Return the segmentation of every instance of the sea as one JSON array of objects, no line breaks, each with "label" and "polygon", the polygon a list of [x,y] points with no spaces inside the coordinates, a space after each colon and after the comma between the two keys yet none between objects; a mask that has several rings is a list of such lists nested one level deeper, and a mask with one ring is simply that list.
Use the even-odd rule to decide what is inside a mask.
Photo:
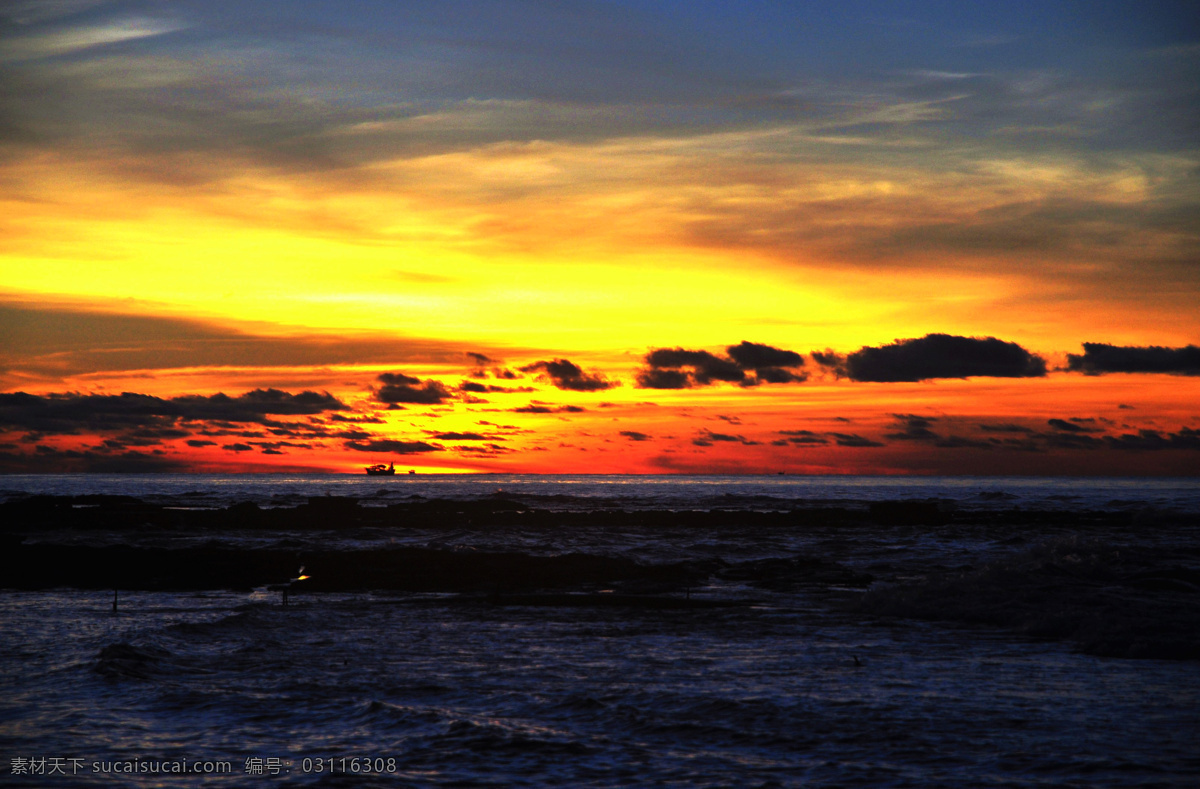
[{"label": "sea", "polygon": [[1200,479],[721,476],[399,475],[393,478],[339,475],[11,475],[0,477],[0,505],[41,496],[67,497],[75,509],[118,495],[187,513],[255,504],[258,511],[298,508],[322,498],[354,499],[363,510],[422,502],[504,503],[546,513],[536,526],[485,517],[324,528],[248,528],[236,521],[197,533],[148,529],[133,522],[90,529],[8,525],[26,545],[263,548],[382,552],[402,548],[522,557],[599,557],[707,569],[686,588],[582,588],[525,598],[372,588],[293,595],[286,606],[277,587],[146,590],[0,588],[0,786],[621,787],[1197,787],[1200,779]]}]

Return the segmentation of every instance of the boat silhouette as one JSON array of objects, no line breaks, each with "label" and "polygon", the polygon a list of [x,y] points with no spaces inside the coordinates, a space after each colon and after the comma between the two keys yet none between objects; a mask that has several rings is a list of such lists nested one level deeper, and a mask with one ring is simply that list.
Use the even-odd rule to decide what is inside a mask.
[{"label": "boat silhouette", "polygon": [[377,476],[394,475],[395,473],[394,463],[393,463],[386,466],[382,464],[378,464],[366,467],[365,468],[366,474],[372,476]]}]

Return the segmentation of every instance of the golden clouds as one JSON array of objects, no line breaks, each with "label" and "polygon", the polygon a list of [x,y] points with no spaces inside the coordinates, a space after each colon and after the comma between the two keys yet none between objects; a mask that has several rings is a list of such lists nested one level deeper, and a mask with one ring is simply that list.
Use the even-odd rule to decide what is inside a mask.
[{"label": "golden clouds", "polygon": [[[1197,323],[1175,296],[1148,303],[1161,289],[1130,266],[1181,257],[1194,241],[1187,224],[1169,220],[1161,201],[1186,178],[1187,160],[1160,156],[1098,163],[1072,156],[974,158],[974,152],[913,150],[877,164],[869,147],[813,143],[804,128],[781,126],[761,130],[692,135],[613,138],[589,142],[504,142],[447,152],[403,156],[349,169],[302,172],[250,166],[238,157],[209,156],[204,183],[164,183],[101,160],[70,161],[49,155],[10,167],[6,283],[11,290],[118,298],[129,293],[210,315],[359,331],[378,329],[484,342],[500,331],[506,344],[616,351],[669,343],[696,332],[696,344],[718,344],[728,336],[715,325],[781,326],[765,340],[855,346],[933,330],[1004,334],[1062,348],[1078,343],[1077,314],[1111,312],[1109,283],[1129,281],[1119,319],[1124,326],[1164,326],[1138,309],[1170,310],[1173,333],[1121,333],[1120,341],[1178,343]],[[1068,291],[1080,304],[1057,322],[1034,306]],[[806,334],[797,326],[818,326],[822,336]],[[544,337],[549,325],[563,340]]]}]

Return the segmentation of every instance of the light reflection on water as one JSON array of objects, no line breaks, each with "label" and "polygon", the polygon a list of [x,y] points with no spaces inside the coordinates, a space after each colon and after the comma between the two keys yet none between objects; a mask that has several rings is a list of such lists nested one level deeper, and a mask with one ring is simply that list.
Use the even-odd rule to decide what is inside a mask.
[{"label": "light reflection on water", "polygon": [[[500,785],[624,786],[629,785],[889,785],[905,786],[1056,782],[1113,785],[1192,785],[1200,767],[1194,736],[1200,729],[1200,685],[1193,662],[1110,660],[1074,654],[1061,645],[1032,643],[990,633],[922,623],[873,624],[809,604],[801,597],[776,596],[771,606],[711,611],[666,611],[500,607],[410,596],[324,595],[284,609],[270,595],[145,593],[127,594],[114,618],[109,595],[78,591],[0,595],[0,730],[6,754],[101,759],[170,758],[232,759],[238,776],[171,780],[171,784],[243,784],[246,757],[290,758],[297,779],[299,759],[321,756],[394,756],[397,772],[413,786],[475,781]],[[71,785],[121,785],[113,776],[80,776]]]}]

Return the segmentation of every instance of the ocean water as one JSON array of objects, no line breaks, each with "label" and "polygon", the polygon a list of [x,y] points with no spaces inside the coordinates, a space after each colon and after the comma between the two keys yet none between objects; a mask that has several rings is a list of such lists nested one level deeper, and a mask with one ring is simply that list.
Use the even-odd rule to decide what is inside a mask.
[{"label": "ocean water", "polygon": [[0,475],[0,501],[23,495],[125,495],[174,505],[223,506],[251,500],[261,506],[294,506],[315,495],[353,496],[368,504],[400,500],[415,496],[443,499],[473,499],[501,492],[537,500],[542,507],[557,508],[609,506],[690,508],[735,505],[754,498],[812,506],[834,503],[856,506],[874,501],[944,499],[972,508],[1101,509],[1160,508],[1175,511],[1200,512],[1200,480],[1193,478],[1107,478],[850,476],[520,475],[406,475],[401,468],[396,476],[251,474],[240,475],[138,474]]},{"label": "ocean water", "polygon": [[[0,502],[33,496],[127,495],[182,511],[219,510],[245,501],[283,510],[329,494],[357,499],[363,509],[419,502],[518,502],[554,514],[534,525],[486,517],[442,523],[365,521],[350,528],[215,528],[196,535],[141,527],[65,530],[24,523],[15,537],[42,545],[271,548],[379,552],[416,547],[449,555],[584,556],[704,569],[686,588],[566,588],[538,597],[382,588],[296,594],[287,606],[273,589],[123,590],[116,614],[111,590],[66,588],[0,590],[0,783],[6,786],[250,786],[285,782],[310,786],[784,786],[1200,786],[1200,662],[1192,652],[1200,625],[1200,484],[1192,480],[718,477],[400,477],[392,478],[260,476],[0,477]],[[898,501],[936,502],[944,518],[888,520],[870,505]],[[697,514],[694,520],[659,519],[662,512]]]}]

